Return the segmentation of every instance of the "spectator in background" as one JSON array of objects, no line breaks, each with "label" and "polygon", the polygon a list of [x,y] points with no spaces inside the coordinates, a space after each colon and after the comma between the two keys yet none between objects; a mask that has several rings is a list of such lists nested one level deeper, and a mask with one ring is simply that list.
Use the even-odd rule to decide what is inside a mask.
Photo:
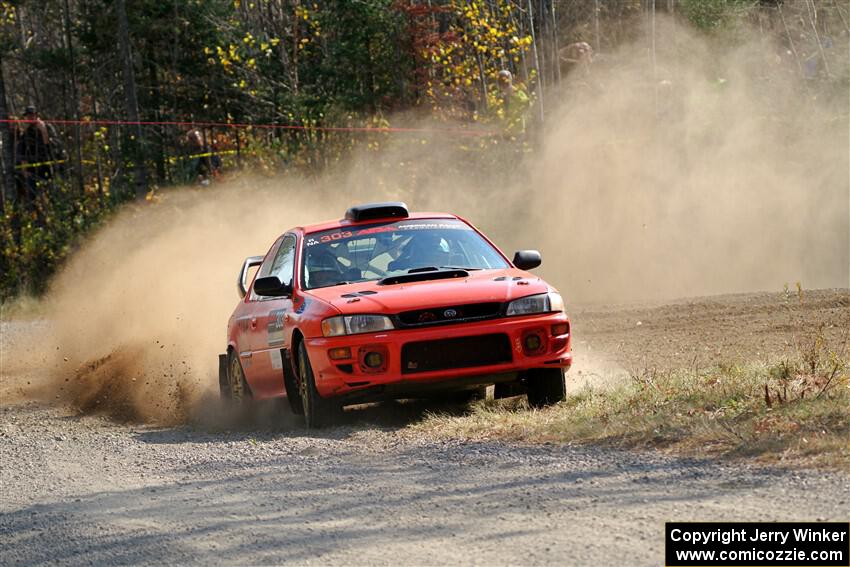
[{"label": "spectator in background", "polygon": [[19,181],[18,185],[19,197],[25,208],[32,210],[37,199],[46,185],[53,178],[55,169],[62,165],[61,153],[55,141],[57,137],[54,130],[41,120],[34,106],[27,106],[23,116],[25,124],[18,134],[16,146],[16,171]]},{"label": "spectator in background", "polygon": [[210,152],[209,163],[211,170],[211,175],[214,179],[220,176],[223,163],[220,153],[221,144],[219,139],[215,136],[211,134],[211,141],[209,145]]},{"label": "spectator in background", "polygon": [[559,60],[567,64],[566,72],[574,68],[581,68],[585,73],[589,72],[590,65],[593,59],[593,48],[586,42],[576,42],[568,45],[559,50]]},{"label": "spectator in background", "polygon": [[802,64],[804,75],[806,79],[814,79],[824,73],[828,74],[825,61],[826,55],[833,46],[833,41],[829,36],[820,38],[820,47],[815,46],[810,49],[810,54],[805,56]]},{"label": "spectator in background", "polygon": [[200,130],[193,128],[186,134],[190,174],[190,178],[199,185],[207,186],[210,184],[210,177],[214,170],[211,150]]},{"label": "spectator in background", "polygon": [[530,105],[530,101],[528,96],[520,86],[515,86],[511,72],[507,70],[501,70],[498,75],[498,82],[500,91],[501,107],[501,116],[504,126],[504,133],[510,137],[519,136],[525,133],[526,127],[526,114]]}]

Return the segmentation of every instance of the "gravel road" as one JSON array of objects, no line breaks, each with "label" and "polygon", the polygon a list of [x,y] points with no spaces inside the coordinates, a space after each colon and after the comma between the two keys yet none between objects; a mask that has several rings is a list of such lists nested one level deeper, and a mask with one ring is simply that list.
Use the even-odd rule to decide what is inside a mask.
[{"label": "gravel road", "polygon": [[302,430],[262,430],[210,433],[185,427],[168,429],[118,425],[97,417],[74,417],[54,409],[26,405],[3,408],[0,441],[2,500],[0,504],[0,557],[5,565],[168,563],[191,564],[241,563],[246,564],[575,564],[661,565],[664,520],[847,520],[850,516],[850,476],[839,474],[782,471],[588,447],[507,445],[500,443],[437,442],[410,437],[399,427],[361,424],[336,428],[315,436]]},{"label": "gravel road", "polygon": [[[226,431],[187,426],[168,427],[121,423],[96,415],[79,415],[69,409],[30,402],[0,403],[0,565],[69,564],[370,564],[391,565],[472,564],[663,565],[663,522],[674,520],[829,520],[850,521],[850,476],[844,473],[785,470],[587,446],[544,445],[528,446],[491,442],[440,441],[419,436],[405,426],[433,407],[426,404],[391,404],[348,411],[345,425],[315,433],[294,425],[262,425]],[[586,309],[583,319],[599,328],[594,345],[616,344],[615,359],[628,351],[636,316],[644,323],[642,333],[651,333],[669,308],[623,311],[620,334],[614,333],[611,311]],[[841,292],[823,311],[825,317],[843,316],[847,292]],[[706,320],[735,326],[705,306]],[[659,346],[668,340],[659,333],[654,339]],[[14,328],[5,323],[4,342]]]}]

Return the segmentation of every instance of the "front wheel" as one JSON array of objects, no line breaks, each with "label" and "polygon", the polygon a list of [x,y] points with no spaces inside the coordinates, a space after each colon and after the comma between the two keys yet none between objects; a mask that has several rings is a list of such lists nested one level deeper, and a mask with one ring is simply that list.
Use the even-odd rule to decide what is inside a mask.
[{"label": "front wheel", "polygon": [[535,369],[529,370],[526,377],[527,393],[528,402],[531,407],[540,408],[555,404],[566,399],[566,390],[564,370],[560,368],[546,368],[544,369]]},{"label": "front wheel", "polygon": [[310,364],[305,345],[302,341],[298,347],[297,365],[298,369],[298,385],[299,393],[302,403],[306,427],[310,429],[322,427],[331,424],[342,408],[332,400],[322,398],[316,389],[314,375]]}]

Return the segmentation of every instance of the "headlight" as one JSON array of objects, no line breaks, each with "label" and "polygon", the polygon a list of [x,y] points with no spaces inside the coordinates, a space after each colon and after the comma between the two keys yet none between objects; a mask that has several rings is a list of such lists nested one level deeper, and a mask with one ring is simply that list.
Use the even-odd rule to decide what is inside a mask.
[{"label": "headlight", "polygon": [[326,337],[384,331],[394,329],[393,323],[388,317],[379,315],[352,315],[350,316],[339,316],[326,319],[322,322],[322,333]]},{"label": "headlight", "polygon": [[534,295],[518,299],[513,301],[508,304],[507,313],[508,316],[529,314],[564,311],[564,305],[561,297],[558,293],[550,292],[548,293]]}]

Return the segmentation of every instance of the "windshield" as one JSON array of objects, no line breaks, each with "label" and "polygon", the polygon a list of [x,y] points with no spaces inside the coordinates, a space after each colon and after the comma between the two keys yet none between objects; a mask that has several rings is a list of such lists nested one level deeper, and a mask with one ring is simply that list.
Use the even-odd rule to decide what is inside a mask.
[{"label": "windshield", "polygon": [[302,258],[302,288],[309,289],[372,280],[414,272],[428,268],[501,269],[510,267],[496,249],[464,222],[454,219],[423,219],[402,221],[362,227],[342,227],[324,232],[309,234],[305,237]]}]

